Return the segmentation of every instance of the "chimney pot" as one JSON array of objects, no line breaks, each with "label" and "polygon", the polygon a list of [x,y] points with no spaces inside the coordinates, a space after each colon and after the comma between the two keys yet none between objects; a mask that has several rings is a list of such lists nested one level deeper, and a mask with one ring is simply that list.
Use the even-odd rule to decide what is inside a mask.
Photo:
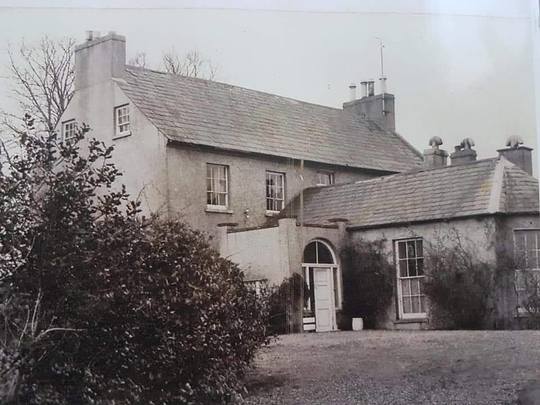
[{"label": "chimney pot", "polygon": [[368,94],[367,89],[367,81],[362,81],[361,84],[361,97],[367,97]]},{"label": "chimney pot", "polygon": [[521,137],[517,135],[512,135],[507,138],[506,145],[507,147],[516,148],[517,148],[524,143]]},{"label": "chimney pot", "polygon": [[432,149],[424,149],[424,167],[428,168],[432,168],[443,167],[447,166],[447,162],[448,154],[445,150],[439,149],[439,146],[443,144],[442,138],[435,136],[430,138],[429,143]]},{"label": "chimney pot", "polygon": [[351,83],[349,86],[350,92],[350,101],[352,101],[357,99],[356,89],[356,85],[355,83]]},{"label": "chimney pot", "polygon": [[497,150],[499,154],[499,157],[503,157],[517,166],[532,176],[532,148],[521,145],[523,143],[522,139],[518,136],[512,136],[508,139],[506,144],[507,148]]},{"label": "chimney pot", "polygon": [[472,148],[475,144],[472,138],[465,138],[459,145],[455,146],[455,151],[450,155],[451,161],[451,165],[459,165],[468,163],[476,161],[477,152]]},{"label": "chimney pot", "polygon": [[374,96],[375,93],[374,88],[374,82],[375,81],[371,80],[367,82],[367,97]]}]

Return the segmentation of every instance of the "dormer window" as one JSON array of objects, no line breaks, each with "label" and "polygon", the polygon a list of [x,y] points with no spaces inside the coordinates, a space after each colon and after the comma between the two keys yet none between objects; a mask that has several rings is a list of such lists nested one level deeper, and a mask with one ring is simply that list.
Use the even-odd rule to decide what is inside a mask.
[{"label": "dormer window", "polygon": [[77,129],[76,121],[73,119],[62,123],[62,130],[63,142],[67,142],[75,138]]},{"label": "dormer window", "polygon": [[127,136],[131,134],[130,125],[129,106],[127,103],[126,105],[120,106],[115,108],[115,138],[120,137]]}]

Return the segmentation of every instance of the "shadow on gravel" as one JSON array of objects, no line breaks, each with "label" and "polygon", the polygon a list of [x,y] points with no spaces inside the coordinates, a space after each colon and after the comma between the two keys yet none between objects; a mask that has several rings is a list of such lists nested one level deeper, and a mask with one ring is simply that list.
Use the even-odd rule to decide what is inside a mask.
[{"label": "shadow on gravel", "polygon": [[518,405],[540,405],[540,381],[531,381],[521,390],[519,391],[518,396]]},{"label": "shadow on gravel", "polygon": [[270,391],[275,388],[280,387],[286,384],[290,384],[290,380],[288,376],[284,375],[263,375],[254,373],[247,376],[245,384],[246,388],[250,395],[256,395],[256,394]]}]

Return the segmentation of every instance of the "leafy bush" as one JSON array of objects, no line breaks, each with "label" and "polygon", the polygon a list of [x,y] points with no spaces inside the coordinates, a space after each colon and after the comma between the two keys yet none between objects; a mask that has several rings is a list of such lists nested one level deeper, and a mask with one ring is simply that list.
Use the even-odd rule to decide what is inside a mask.
[{"label": "leafy bush", "polygon": [[430,305],[430,317],[434,325],[438,327],[462,329],[480,329],[488,326],[486,322],[493,309],[494,304],[495,278],[496,273],[494,265],[480,260],[474,252],[474,243],[469,241],[467,249],[461,241],[462,236],[453,232],[446,240],[437,240],[426,248],[426,280],[424,286]]},{"label": "leafy bush", "polygon": [[286,279],[278,286],[269,287],[267,294],[269,316],[268,333],[274,335],[294,332],[292,319],[296,314],[300,313],[300,306],[301,302],[302,288],[306,289],[305,283],[303,277],[296,273]]},{"label": "leafy bush", "polygon": [[[35,404],[52,403],[221,403],[233,400],[242,387],[241,378],[257,349],[266,342],[267,308],[245,285],[242,271],[211,249],[203,235],[177,221],[139,218],[139,204],[130,200],[124,189],[116,190],[112,186],[120,173],[110,161],[112,149],[95,140],[87,141],[88,149],[80,153],[78,143],[58,144],[53,136],[32,134],[31,119],[27,117],[29,132],[20,139],[25,153],[10,158],[7,167],[0,176],[0,269],[2,273],[0,319],[2,402]],[[77,136],[81,139],[88,128],[83,128]]]},{"label": "leafy bush", "polygon": [[385,317],[387,309],[391,303],[394,289],[393,282],[395,271],[384,252],[382,240],[371,242],[361,240],[343,247],[340,253],[343,270],[343,294],[344,300],[343,309],[344,315],[351,318],[356,317],[363,317],[365,328],[375,328],[380,321]]}]

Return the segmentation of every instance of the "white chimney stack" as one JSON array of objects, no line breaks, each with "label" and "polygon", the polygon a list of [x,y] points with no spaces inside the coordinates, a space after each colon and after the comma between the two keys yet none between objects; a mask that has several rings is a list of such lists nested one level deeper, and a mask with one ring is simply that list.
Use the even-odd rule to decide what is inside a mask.
[{"label": "white chimney stack", "polygon": [[374,85],[374,81],[372,80],[368,81],[367,82],[367,96],[374,96],[375,92]]},{"label": "white chimney stack", "polygon": [[361,84],[361,97],[367,97],[367,83],[366,81],[362,81]]},{"label": "white chimney stack", "polygon": [[387,78],[383,76],[384,77],[380,77],[379,82],[380,80],[380,93],[383,94],[387,93],[387,91],[386,82]]},{"label": "white chimney stack", "polygon": [[349,86],[350,92],[350,101],[353,101],[357,99],[356,90],[356,85],[355,83],[351,83]]},{"label": "white chimney stack", "polygon": [[126,48],[126,42],[125,37],[112,33],[101,37],[98,31],[90,31],[86,33],[86,42],[75,47],[75,81],[74,86],[76,91],[77,90],[95,85],[99,83],[107,82],[114,78],[120,78],[125,74]]}]

